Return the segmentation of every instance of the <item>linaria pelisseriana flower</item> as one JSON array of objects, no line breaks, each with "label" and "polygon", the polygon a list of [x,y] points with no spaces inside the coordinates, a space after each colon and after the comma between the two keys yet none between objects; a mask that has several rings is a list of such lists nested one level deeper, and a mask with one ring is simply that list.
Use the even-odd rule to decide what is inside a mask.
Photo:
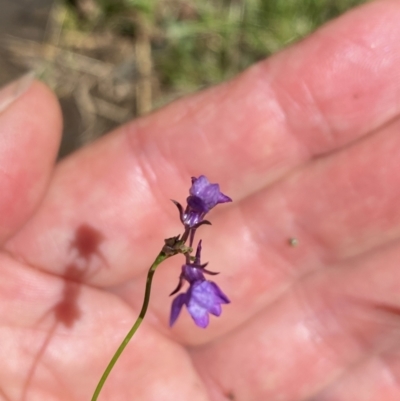
[{"label": "linaria pelisseriana flower", "polygon": [[187,309],[197,326],[204,328],[208,326],[209,322],[209,313],[219,317],[222,311],[221,304],[231,303],[228,298],[214,282],[206,280],[204,274],[209,274],[213,275],[218,274],[205,269],[207,264],[201,264],[201,241],[199,241],[195,257],[193,262],[188,262],[182,266],[182,270],[177,288],[171,295],[177,293],[182,287],[185,281],[189,282],[189,287],[187,291],[178,295],[173,301],[171,309],[170,322],[171,327],[177,319],[183,306],[186,305]]},{"label": "linaria pelisseriana flower", "polygon": [[214,207],[218,204],[222,203],[231,202],[232,200],[221,192],[218,184],[211,184],[205,176],[201,174],[198,178],[192,177],[192,185],[189,191],[190,195],[187,199],[187,206],[184,211],[183,208],[178,202],[174,201],[179,210],[181,222],[183,223],[186,228],[197,228],[204,220],[205,215]]}]

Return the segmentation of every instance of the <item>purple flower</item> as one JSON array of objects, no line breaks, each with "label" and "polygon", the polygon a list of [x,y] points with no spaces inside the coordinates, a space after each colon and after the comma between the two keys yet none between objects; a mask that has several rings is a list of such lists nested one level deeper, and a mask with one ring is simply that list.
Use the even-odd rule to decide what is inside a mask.
[{"label": "purple flower", "polygon": [[221,304],[225,304],[230,302],[226,296],[213,281],[202,280],[191,284],[187,292],[178,295],[174,300],[172,304],[170,320],[170,327],[174,324],[179,315],[183,305],[186,305],[187,308],[196,325],[202,328],[206,328],[209,323],[209,313],[219,317],[222,311]]},{"label": "purple flower", "polygon": [[231,303],[227,297],[214,282],[209,281],[205,279],[204,274],[219,274],[205,270],[206,264],[200,264],[201,244],[201,240],[198,245],[195,258],[193,263],[188,262],[187,264],[183,265],[178,286],[171,295],[177,293],[181,288],[185,280],[189,282],[189,289],[184,293],[179,294],[173,301],[171,309],[170,322],[170,327],[174,324],[178,317],[183,306],[186,305],[188,311],[197,326],[205,329],[209,323],[209,313],[219,317],[222,311],[221,304]]},{"label": "purple flower", "polygon": [[211,184],[205,176],[201,174],[198,178],[192,177],[192,185],[189,191],[190,195],[187,199],[187,206],[185,212],[179,203],[174,201],[179,210],[182,223],[189,228],[195,228],[202,223],[205,215],[214,207],[218,204],[221,203],[231,202],[232,200],[221,192],[218,184]]},{"label": "purple flower", "polygon": [[190,195],[187,200],[189,206],[202,212],[206,213],[208,212],[219,203],[231,202],[232,200],[227,196],[220,192],[219,184],[211,184],[205,176],[202,175],[198,178],[192,177],[192,185],[189,191]]}]

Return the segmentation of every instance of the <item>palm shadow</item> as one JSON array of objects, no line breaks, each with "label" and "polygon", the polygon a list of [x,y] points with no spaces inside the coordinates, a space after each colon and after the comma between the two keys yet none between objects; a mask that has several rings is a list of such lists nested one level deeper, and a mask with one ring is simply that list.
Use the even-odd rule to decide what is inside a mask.
[{"label": "palm shadow", "polygon": [[109,267],[106,259],[100,250],[100,246],[106,237],[98,230],[87,224],[82,224],[76,229],[68,251],[70,261],[66,264],[63,276],[64,284],[59,301],[47,311],[37,323],[38,324],[53,317],[54,321],[49,330],[43,342],[36,352],[36,355],[30,368],[22,391],[21,401],[26,401],[28,392],[34,378],[35,372],[40,361],[44,355],[58,327],[63,326],[68,329],[72,329],[77,321],[82,317],[82,312],[79,306],[79,298],[83,281],[84,281],[96,274],[100,269]]}]

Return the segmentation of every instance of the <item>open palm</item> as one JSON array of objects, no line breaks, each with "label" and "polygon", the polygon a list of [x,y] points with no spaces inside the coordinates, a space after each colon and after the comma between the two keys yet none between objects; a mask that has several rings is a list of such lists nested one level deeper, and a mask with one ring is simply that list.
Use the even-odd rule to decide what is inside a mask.
[{"label": "open palm", "polygon": [[[399,1],[379,1],[353,11],[322,28],[311,37],[264,62],[259,63],[231,81],[178,102],[122,127],[53,167],[62,123],[56,100],[44,86],[37,82],[0,115],[0,204],[2,252],[0,256],[0,398],[7,400],[89,400],[105,367],[136,318],[142,302],[146,272],[166,238],[183,232],[171,198],[184,202],[192,176],[205,175],[235,201],[209,213],[213,226],[200,227],[196,236],[203,239],[203,261],[209,261],[210,270],[222,272],[214,279],[232,301],[205,331],[196,327],[185,310],[172,330],[168,326],[170,293],[176,286],[183,258],[177,255],[157,268],[147,318],[118,362],[100,396],[99,400],[284,401],[384,401],[400,399],[400,24]],[[297,238],[298,246],[290,246],[290,238]]]}]

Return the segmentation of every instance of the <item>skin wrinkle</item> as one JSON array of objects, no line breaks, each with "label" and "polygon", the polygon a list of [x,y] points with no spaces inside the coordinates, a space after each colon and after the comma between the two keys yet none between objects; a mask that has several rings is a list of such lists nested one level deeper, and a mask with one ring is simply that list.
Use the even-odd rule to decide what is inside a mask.
[{"label": "skin wrinkle", "polygon": [[[363,351],[367,358],[385,350],[392,345],[398,343],[400,332],[400,322],[398,317],[388,316],[389,314],[372,305],[368,305],[363,304],[363,300],[357,299],[352,299],[352,296],[345,297],[348,304],[353,300],[354,306],[345,313],[346,324],[348,327],[347,331],[352,334],[355,341]],[[363,332],[369,332],[369,337]]]},{"label": "skin wrinkle", "polygon": [[[153,137],[146,136],[144,131],[140,129],[140,125],[136,127],[135,122],[127,126],[126,133],[130,147],[135,158],[138,163],[140,170],[147,183],[148,188],[151,188],[153,196],[157,201],[158,207],[163,211],[167,219],[176,221],[177,211],[173,205],[165,201],[171,198],[171,194],[176,197],[178,192],[175,188],[181,187],[185,188],[188,184],[188,176],[187,167],[181,168],[176,164],[177,160],[175,158],[175,164],[168,163],[167,160],[174,159],[171,150],[165,147],[159,145],[165,144],[170,145],[170,141],[159,142],[155,141]],[[181,183],[181,185],[172,186],[172,182]],[[162,245],[162,238],[160,238],[160,248]],[[173,176],[173,181],[170,179]]]},{"label": "skin wrinkle", "polygon": [[[369,64],[370,68],[376,66],[376,72],[380,74],[380,69],[384,63],[381,63],[386,60],[381,56],[375,57],[377,50],[382,51],[386,46],[388,39],[397,40],[397,34],[395,26],[388,24],[387,15],[386,13],[379,24],[376,20],[373,25],[368,24],[368,26],[365,30],[367,35],[359,35],[355,37],[347,35],[347,31],[336,30],[335,35],[331,36],[335,40],[348,44],[347,48],[352,49],[352,48],[361,49],[363,56],[358,58],[358,62],[360,60],[373,60],[373,63]],[[386,30],[385,35],[377,35],[375,34],[381,30]],[[388,33],[387,30],[388,25],[391,29]],[[394,4],[398,5],[395,0]],[[353,12],[356,16],[358,14]],[[392,33],[392,35],[388,34]]]},{"label": "skin wrinkle", "polygon": [[[207,120],[210,120],[210,116],[215,115],[217,105],[223,105],[223,110],[227,100],[230,96],[232,91],[232,81],[228,81],[230,82],[221,84],[216,87],[207,89],[194,96],[189,96],[184,103],[184,106],[187,111],[185,123],[191,126],[191,132],[197,132],[200,134],[196,136],[196,140],[200,137],[208,150],[216,147],[214,142],[212,147],[208,146],[211,142],[204,137],[206,137],[205,133],[208,132],[202,126],[207,125]],[[187,174],[191,172],[186,164],[186,169],[176,169],[180,172],[183,179],[182,181],[186,183],[187,179]],[[209,102],[209,97],[219,95],[219,99],[213,99],[211,105]],[[161,143],[169,147],[170,141],[164,141]],[[174,148],[180,144],[178,143],[174,143]],[[173,156],[173,152],[169,152],[169,156]],[[201,146],[196,143],[196,148]],[[179,130],[179,126],[176,123],[176,125]],[[175,136],[175,131],[172,135]],[[193,156],[196,156],[196,151]],[[169,157],[170,160],[174,158]]]},{"label": "skin wrinkle", "polygon": [[[182,116],[182,118],[173,121],[172,126],[179,126],[181,123],[186,124],[186,121],[189,121],[191,125],[197,126],[199,110],[203,110],[203,103],[209,104],[208,99],[213,97],[214,93],[221,96],[222,90],[228,83],[222,83],[216,86],[204,89],[194,94],[191,94],[183,98],[161,110],[161,113],[169,108],[176,110],[176,104],[178,103],[183,106],[180,107]],[[217,102],[220,104],[223,102]]]},{"label": "skin wrinkle", "polygon": [[[135,166],[136,175],[141,177],[138,181],[136,177],[135,182],[139,181],[145,192],[152,192],[150,197],[148,193],[144,196],[145,200],[154,198],[157,202],[159,194],[155,193],[154,189],[159,189],[158,183],[155,177],[154,171],[151,167],[147,167],[150,163],[146,162],[147,157],[146,153],[146,149],[144,145],[144,138],[140,131],[136,129],[134,125],[129,124],[122,127],[122,132],[119,134],[123,135],[127,143],[131,158]],[[150,190],[152,183],[155,183],[152,190]]]},{"label": "skin wrinkle", "polygon": [[[296,120],[295,116],[299,114],[308,115],[308,102],[304,100],[304,96],[297,100],[291,92],[293,88],[289,87],[286,87],[286,83],[274,82],[274,93],[276,94],[277,102],[282,110],[284,110],[285,116],[285,124],[291,141],[293,141],[301,150],[297,152],[299,155],[304,156],[299,159],[297,164],[291,167],[298,167],[308,163],[311,160],[316,157],[320,156],[321,153],[329,152],[330,146],[324,151],[313,149],[307,141],[310,139],[298,135],[299,128],[296,127]],[[303,88],[306,84],[303,78]],[[331,132],[333,127],[328,127]],[[319,126],[315,128],[319,131]],[[298,95],[297,91],[295,95]],[[299,110],[296,113],[295,110]]]},{"label": "skin wrinkle", "polygon": [[[257,77],[256,82],[249,86],[257,88],[256,94],[259,95],[261,91],[261,85],[266,87],[265,92],[270,95],[262,102],[258,102],[259,113],[272,115],[272,118],[265,128],[262,127],[267,137],[271,135],[271,129],[278,132],[279,139],[283,135],[288,137],[290,142],[295,144],[292,151],[297,160],[293,166],[284,165],[276,170],[280,162],[276,159],[273,163],[269,162],[269,168],[273,167],[273,172],[269,172],[267,179],[259,180],[260,184],[253,186],[252,190],[245,195],[250,196],[267,187],[281,180],[292,171],[302,165],[309,158],[310,154],[302,142],[286,128],[289,126],[286,108],[282,103],[277,90],[272,84],[273,78],[270,72],[270,67],[271,61],[268,59],[258,63],[244,72],[240,77],[236,86],[246,86],[246,82],[253,76]],[[283,142],[275,142],[273,151],[268,151],[267,158],[276,157],[275,154]],[[251,98],[254,104],[254,93],[247,94],[247,98]],[[265,163],[265,157],[259,159],[260,168],[263,162]],[[257,152],[264,146],[251,148]],[[243,147],[240,146],[235,148],[243,153]],[[260,123],[255,128],[258,133],[260,129]],[[288,153],[288,147],[285,143],[285,152]],[[260,108],[261,103],[269,106]],[[262,98],[267,97],[263,92]],[[236,198],[234,200],[241,200],[242,198]],[[248,141],[245,143],[252,143],[252,141]],[[261,144],[261,140],[256,142]]]},{"label": "skin wrinkle", "polygon": [[[325,28],[323,31],[323,35],[322,36],[321,32],[317,32],[319,36],[325,37],[323,36],[329,37],[330,33],[330,30]],[[339,52],[335,52],[340,54],[336,55],[339,57],[340,63],[344,64],[343,63],[343,52],[342,50]],[[363,62],[363,57],[359,56],[358,58],[360,62]],[[322,88],[317,89],[320,91]],[[338,41],[336,40],[334,41],[338,43]],[[330,69],[332,69],[331,66]],[[376,125],[379,126],[379,125],[380,124]],[[369,70],[371,70],[370,68]],[[392,63],[393,65],[393,62]]]},{"label": "skin wrinkle", "polygon": [[[321,109],[317,104],[317,99],[307,81],[302,76],[299,86],[302,90],[303,96],[297,100],[290,92],[291,88],[285,86],[285,82],[279,83],[279,81],[274,83],[274,91],[278,103],[285,114],[285,121],[292,140],[296,142],[297,146],[302,150],[298,153],[305,155],[304,159],[297,167],[301,167],[310,162],[315,158],[329,152],[335,145],[333,130],[333,126],[324,116]],[[310,114],[310,121],[314,120],[317,124],[310,123],[315,126],[317,131],[328,134],[324,136],[330,140],[324,143],[323,149],[318,150],[311,147],[304,139],[308,140],[308,138],[304,138],[297,134],[299,129],[295,126],[291,111],[294,109],[302,110],[301,114]],[[316,110],[321,118],[315,120],[314,115]],[[309,111],[311,105],[312,112]]]},{"label": "skin wrinkle", "polygon": [[221,383],[212,375],[202,375],[204,376],[200,379],[206,384],[207,392],[211,401],[227,401],[228,398],[226,396],[227,392],[223,387]]},{"label": "skin wrinkle", "polygon": [[[370,199],[365,199],[366,212],[371,218],[375,218],[378,222],[378,223],[384,227],[388,224],[390,224],[388,220],[389,216],[382,215],[382,204],[383,200],[370,195]],[[386,185],[387,177],[390,172],[389,170],[375,170],[377,173],[377,177],[373,177],[379,182],[379,186],[382,194],[389,193],[391,185]],[[354,174],[349,176],[348,175],[350,191],[353,188],[354,193],[357,193],[357,188],[368,185],[369,181],[366,177],[361,176],[361,179],[357,179],[357,175]],[[386,240],[386,241],[399,236],[399,230],[395,227],[391,230],[386,230],[387,234],[377,242],[376,239],[372,239],[375,243],[371,246],[378,246]],[[389,208],[391,204],[395,204],[396,200],[392,195],[387,201],[387,208]],[[382,149],[377,147],[376,153],[377,152],[385,153],[387,146]],[[392,218],[396,218],[396,214],[392,214]],[[360,252],[360,250],[356,250],[356,252]],[[365,161],[361,162],[365,164]],[[398,168],[395,165],[394,168]]]},{"label": "skin wrinkle", "polygon": [[[202,97],[192,105],[189,101],[188,106],[191,110],[190,117],[192,134],[195,138],[196,144],[196,148],[202,148],[202,157],[210,157],[213,164],[218,163],[218,158],[213,157],[213,153],[230,154],[234,154],[239,155],[238,149],[236,144],[237,140],[236,128],[237,124],[233,125],[231,130],[225,125],[218,134],[223,140],[216,141],[207,131],[207,127],[211,120],[215,120],[216,113],[224,114],[229,113],[230,105],[234,103],[231,98],[235,98],[235,88],[242,85],[242,79],[235,78],[220,85],[216,88],[210,89],[199,95]],[[208,103],[206,94],[217,93],[219,97],[210,103]],[[190,172],[192,169],[186,163],[186,171]],[[198,153],[196,150],[192,157],[197,158]],[[243,145],[240,149],[241,153],[243,150]]]},{"label": "skin wrinkle", "polygon": [[205,384],[196,368],[192,359],[189,354],[188,350],[183,347],[181,347],[183,351],[184,351],[186,355],[186,359],[189,363],[191,368],[194,375],[193,381],[197,387],[201,387],[201,389],[205,396],[205,401],[207,397],[207,401],[211,401],[210,397],[208,395],[208,390],[205,386]]},{"label": "skin wrinkle", "polygon": [[[294,251],[287,246],[284,235],[278,234],[278,238],[273,239],[266,237],[265,231],[259,223],[258,219],[252,220],[246,215],[254,213],[252,206],[246,209],[246,205],[239,203],[239,207],[243,216],[243,221],[248,221],[247,225],[251,224],[249,231],[253,233],[254,243],[257,244],[261,256],[258,257],[259,263],[272,258],[269,257],[271,250],[274,249],[274,259],[277,255],[288,268],[282,270],[294,280],[297,280],[302,273],[298,271],[297,267],[289,257]],[[309,247],[315,248],[319,241],[311,240],[311,233],[306,230],[307,224],[300,225],[300,221],[295,218],[296,212],[292,210],[290,205],[289,200],[286,196],[279,196],[278,193],[280,206],[279,211],[280,215],[284,216],[284,222],[279,226],[290,227],[284,230],[287,238],[293,233],[301,239],[302,244],[302,248]],[[317,266],[313,269],[317,269],[323,265],[323,260],[320,259]],[[282,252],[282,247],[286,248],[288,252]],[[263,245],[268,244],[268,249]],[[293,177],[294,182],[297,177]],[[300,248],[297,252],[301,252]],[[318,253],[322,256],[322,252]],[[265,252],[265,256],[261,255]],[[267,210],[267,215],[269,214]]]},{"label": "skin wrinkle", "polygon": [[396,386],[400,394],[400,374],[396,374],[393,367],[390,362],[385,357],[384,353],[380,353],[375,356],[375,357],[383,366],[384,372],[385,370],[386,375],[392,383]]},{"label": "skin wrinkle", "polygon": [[[349,184],[350,182],[350,187],[346,188],[346,193],[348,193],[350,188],[352,193],[356,195],[359,191],[360,190],[354,190],[355,185],[356,186],[360,187],[360,183],[359,179],[354,180],[350,180],[350,178],[347,173],[346,174],[344,170],[342,176],[341,180],[345,179]],[[320,163],[323,163],[326,165],[332,157],[336,157],[339,155],[337,154],[334,155],[329,157],[323,161],[322,162],[322,158]],[[341,151],[342,155],[346,153],[343,152],[352,151],[353,146],[346,149]],[[368,143],[366,140],[363,145],[364,147],[373,145]],[[349,200],[353,197],[348,197]],[[382,180],[380,177],[380,182],[382,182]],[[323,164],[322,164],[322,168],[324,168]],[[357,173],[359,169],[355,172]]]},{"label": "skin wrinkle", "polygon": [[43,366],[49,375],[52,376],[55,383],[54,384],[59,383],[57,384],[63,388],[63,392],[65,392],[69,395],[70,399],[73,399],[72,394],[72,390],[65,385],[63,380],[54,368],[45,358],[42,358],[41,364],[41,368]]},{"label": "skin wrinkle", "polygon": [[131,146],[132,158],[134,158],[141,175],[146,182],[146,190],[151,193],[152,201],[155,201],[162,209],[168,219],[171,217],[171,212],[164,201],[169,198],[164,192],[164,186],[160,184],[157,173],[156,174],[157,169],[156,165],[151,162],[155,159],[160,165],[165,158],[159,157],[160,151],[160,146],[152,146],[151,150],[153,155],[156,149],[157,151],[157,157],[154,158],[150,157],[145,144],[146,139],[139,130],[135,130],[134,132],[126,130],[126,133],[128,141]]},{"label": "skin wrinkle", "polygon": [[[284,254],[280,254],[279,249],[276,249],[280,244],[273,243],[271,247],[271,242],[263,238],[264,236],[261,230],[257,230],[259,235],[253,233],[254,242],[258,244],[259,250],[257,256],[252,255],[257,262],[262,265],[264,261],[268,260],[268,262],[275,261],[272,264],[274,268],[278,267],[278,269],[289,281],[297,279],[296,268],[290,260]],[[268,248],[265,247],[265,244],[268,244]],[[269,262],[268,267],[271,265]]]},{"label": "skin wrinkle", "polygon": [[2,385],[0,388],[0,396],[3,398],[2,401],[12,401],[10,397],[9,399],[9,395],[8,397],[5,391],[4,392]]},{"label": "skin wrinkle", "polygon": [[[375,370],[379,369],[378,379],[370,380],[369,366],[372,361],[368,361],[358,366],[352,371],[350,376],[342,378],[336,383],[326,389],[320,393],[314,401],[340,401],[344,398],[339,394],[344,393],[342,389],[347,387],[347,397],[353,397],[348,399],[354,399],[354,395],[363,396],[362,400],[369,401],[383,399],[397,401],[398,399],[400,385],[391,377],[390,368],[385,367],[384,363],[380,363],[378,367],[375,366]],[[360,383],[367,382],[369,383],[363,386],[360,392]],[[361,373],[363,369],[365,373]],[[387,373],[383,372],[384,369]],[[377,359],[376,355],[374,358]]]},{"label": "skin wrinkle", "polygon": [[[334,318],[347,334],[343,335],[343,338],[350,338],[356,346],[360,355],[354,362],[348,364],[348,368],[343,371],[339,378],[329,385],[334,385],[335,381],[340,383],[341,377],[344,373],[348,374],[358,366],[363,364],[376,356],[378,350],[382,349],[382,346],[387,349],[387,341],[384,342],[385,346],[382,344],[383,339],[380,335],[373,340],[377,343],[372,346],[360,339],[358,335],[349,325],[344,323],[344,320],[341,324],[340,321],[344,319],[341,311],[345,308],[341,307],[333,306],[333,305],[329,307],[329,302],[324,304],[332,311],[333,311],[331,315],[335,317]],[[395,336],[391,341],[393,344],[397,344],[398,333],[394,332]],[[326,296],[325,298],[321,297],[325,302],[329,299]],[[336,302],[333,298],[330,302]],[[307,291],[303,294],[307,296]],[[375,323],[373,324],[381,324],[379,322]],[[311,306],[312,302],[308,302]],[[352,269],[358,269],[356,267]],[[386,338],[386,334],[384,337]]]},{"label": "skin wrinkle", "polygon": [[[239,224],[242,230],[244,226],[247,236],[246,243],[251,244],[248,254],[252,256],[249,258],[248,262],[251,266],[253,263],[262,265],[263,261],[271,258],[264,257],[264,252],[270,252],[262,244],[267,243],[267,241],[257,239],[256,231],[251,229],[250,221],[246,216],[242,206],[242,202],[236,205],[236,209],[238,212],[243,224]],[[293,284],[296,278],[294,266],[291,264],[290,268],[283,268],[283,265],[287,265],[289,264],[289,260],[285,258],[277,252],[275,255],[278,259],[284,262],[282,266],[279,263],[279,274],[280,276],[283,272],[285,276],[293,277],[283,286],[278,287],[271,299],[271,293],[265,292],[265,296],[268,300],[267,303],[263,300],[257,300],[258,307],[253,310],[237,327],[244,325],[257,314],[261,310],[267,305],[285,294]],[[223,221],[223,213],[220,217]],[[225,333],[221,333],[220,335],[225,335]],[[253,244],[261,244],[258,246]]]},{"label": "skin wrinkle", "polygon": [[[161,178],[158,181],[155,177],[162,177],[160,174],[156,175],[157,165],[169,166],[168,162],[165,164],[160,162],[163,158],[158,156],[161,150],[157,143],[151,139],[153,145],[151,149],[152,153],[156,149],[158,153],[155,159],[156,163],[152,162],[153,158],[149,156],[148,147],[146,144],[149,140],[135,124],[129,124],[123,127],[123,133],[126,137],[133,158],[140,173],[146,183],[146,190],[151,193],[152,202],[158,198],[158,206],[157,215],[163,214],[164,218],[159,217],[161,221],[165,219],[176,222],[177,211],[175,207],[169,202],[164,201],[169,198],[168,194],[170,193],[169,187],[170,179],[163,182]],[[129,278],[139,280],[146,277],[149,266],[147,263],[141,270],[136,272],[136,275]],[[163,245],[163,238],[161,233],[156,252],[160,250]],[[175,180],[178,175],[174,172],[167,172],[167,176],[173,176]],[[145,196],[149,199],[149,193]],[[166,182],[166,186],[162,185]]]},{"label": "skin wrinkle", "polygon": [[[252,107],[255,107],[259,113],[263,114],[268,111],[274,117],[273,119],[280,123],[284,127],[287,120],[287,115],[285,110],[280,103],[275,89],[273,85],[273,79],[270,73],[271,67],[271,60],[267,59],[259,62],[244,72],[248,77],[247,79],[251,81],[251,75],[255,76],[253,88],[257,88],[256,93],[251,93],[245,98],[245,102]],[[260,89],[262,86],[263,90]]]},{"label": "skin wrinkle", "polygon": [[385,359],[385,355],[392,355],[394,349],[398,349],[398,335],[396,339],[392,339],[390,347],[386,346],[378,352],[372,352],[370,357],[361,358],[357,363],[353,364],[349,370],[345,372],[348,375],[341,375],[339,378],[315,395],[315,401],[336,401],[340,400],[334,394],[341,394],[341,388],[350,385],[351,389],[355,378],[359,384],[357,377],[362,377],[369,382],[370,370],[375,371],[379,370],[378,377],[383,376],[387,379],[385,382],[389,382],[396,387],[398,392],[400,389],[400,376],[395,373],[389,361]]},{"label": "skin wrinkle", "polygon": [[325,114],[323,113],[315,95],[305,80],[301,80],[301,86],[304,90],[308,103],[312,110],[313,120],[318,127],[319,131],[325,138],[325,143],[329,143],[331,148],[334,148],[335,141],[335,137],[332,124],[329,123],[327,118]]},{"label": "skin wrinkle", "polygon": [[[334,326],[335,335],[339,334],[343,338],[350,338],[349,343],[358,343],[357,339],[352,340],[352,334],[341,322],[341,318],[336,312],[336,308],[329,301],[328,297],[318,297],[318,304],[310,296],[309,290],[305,283],[321,276],[321,272],[313,272],[303,277],[293,286],[292,290],[299,304],[301,304],[304,311],[303,315],[311,317],[303,321],[311,335],[309,337],[316,347],[321,347],[321,343],[325,347],[328,352],[324,352],[326,358],[334,361],[340,358],[342,351],[332,346],[327,339],[326,332],[330,332]],[[329,327],[326,323],[329,322]]]},{"label": "skin wrinkle", "polygon": [[344,375],[353,369],[354,365],[365,358],[364,354],[355,360],[343,360],[343,352],[330,344],[329,337],[323,334],[332,329],[326,327],[322,320],[329,320],[329,327],[334,326],[340,330],[342,338],[348,338],[348,334],[345,328],[340,322],[340,318],[336,315],[334,307],[330,306],[326,299],[320,298],[325,301],[322,307],[318,306],[318,311],[309,296],[309,291],[303,285],[304,281],[308,280],[315,274],[320,274],[316,272],[302,278],[296,285],[293,292],[297,295],[297,299],[305,311],[304,315],[312,317],[302,322],[310,333],[312,333],[309,337],[315,348],[320,355],[338,365],[337,369],[331,373],[330,377],[327,377],[324,383],[320,383],[318,387],[313,389],[304,399],[308,399],[318,394],[320,390],[330,385],[338,380]]},{"label": "skin wrinkle", "polygon": [[[192,112],[188,115],[192,121],[191,128],[192,135],[195,136],[196,146],[195,144],[195,149],[201,149],[202,156],[209,155],[212,159],[214,155],[210,155],[210,150],[215,146],[211,143],[212,139],[207,139],[207,131],[203,127],[201,123],[198,123],[197,113]],[[190,165],[191,160],[184,163],[184,168],[178,169],[181,178],[183,182],[187,181],[189,175],[194,175],[190,173],[194,170]],[[199,152],[195,151],[193,156],[195,159],[198,153]],[[201,172],[197,171],[193,174],[196,176]],[[170,151],[170,155],[174,153]]]},{"label": "skin wrinkle", "polygon": [[[296,233],[302,240],[303,245],[313,249],[314,256],[312,262],[312,266],[309,259],[308,264],[310,269],[305,271],[301,270],[300,273],[300,277],[304,275],[319,269],[330,266],[332,263],[337,261],[333,256],[329,256],[329,245],[324,238],[320,236],[321,233],[317,231],[313,232],[310,228],[310,222],[303,218],[299,217],[299,213],[292,209],[291,214],[295,220],[294,226],[298,227]],[[318,170],[318,164],[321,166],[329,160],[332,156],[322,156],[321,158],[313,162],[313,168]],[[289,206],[291,202],[290,193],[287,198],[287,204],[286,214],[290,208],[294,208],[296,205]],[[313,206],[314,209],[318,207],[318,198]],[[292,182],[296,182],[296,177],[294,175]],[[299,171],[296,175],[299,176],[303,173]]]}]

